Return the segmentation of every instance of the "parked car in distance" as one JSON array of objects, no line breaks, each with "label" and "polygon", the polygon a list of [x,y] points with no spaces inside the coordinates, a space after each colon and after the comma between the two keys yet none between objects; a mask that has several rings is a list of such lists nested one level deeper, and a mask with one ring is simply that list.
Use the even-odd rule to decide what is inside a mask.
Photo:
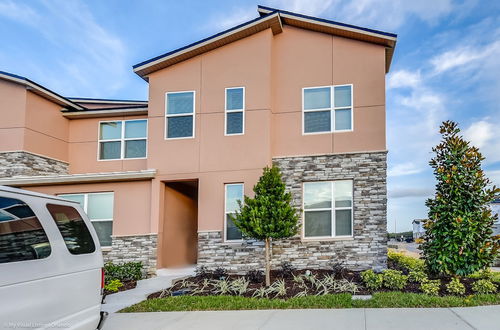
[{"label": "parked car in distance", "polygon": [[104,281],[103,259],[97,235],[91,223],[78,203],[53,196],[8,187],[0,186],[0,329],[29,328],[100,329],[107,314],[101,312],[101,304]]}]

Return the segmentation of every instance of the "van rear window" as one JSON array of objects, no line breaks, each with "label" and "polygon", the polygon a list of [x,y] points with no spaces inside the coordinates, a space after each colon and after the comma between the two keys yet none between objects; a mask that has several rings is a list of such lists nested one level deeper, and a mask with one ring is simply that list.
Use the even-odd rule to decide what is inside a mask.
[{"label": "van rear window", "polygon": [[71,254],[85,254],[95,252],[95,245],[93,239],[87,226],[77,210],[74,208],[69,206],[53,204],[47,204],[47,208],[55,222],[65,242],[66,246]]},{"label": "van rear window", "polygon": [[51,253],[51,247],[47,236],[39,220],[30,207],[24,202],[18,199],[9,198],[0,196],[0,263],[5,263],[47,258]]}]

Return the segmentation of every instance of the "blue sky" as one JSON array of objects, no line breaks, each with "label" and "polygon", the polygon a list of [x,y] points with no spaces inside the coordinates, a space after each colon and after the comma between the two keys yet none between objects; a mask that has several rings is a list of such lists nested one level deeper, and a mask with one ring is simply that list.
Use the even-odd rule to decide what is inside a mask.
[{"label": "blue sky", "polygon": [[259,4],[391,32],[398,33],[398,43],[390,73],[387,77],[387,123],[389,158],[388,185],[388,226],[390,231],[411,229],[411,219],[425,217],[427,212],[423,201],[433,194],[434,180],[427,162],[432,157],[431,148],[439,141],[438,126],[443,120],[452,119],[458,121],[466,137],[481,149],[486,158],[484,165],[487,175],[500,186],[500,1],[404,0],[330,0],[194,1],[51,0],[47,1],[0,0],[0,69],[25,76],[65,96],[138,99],[147,99],[147,84],[132,72],[132,65],[215,33],[257,16],[256,8]]}]

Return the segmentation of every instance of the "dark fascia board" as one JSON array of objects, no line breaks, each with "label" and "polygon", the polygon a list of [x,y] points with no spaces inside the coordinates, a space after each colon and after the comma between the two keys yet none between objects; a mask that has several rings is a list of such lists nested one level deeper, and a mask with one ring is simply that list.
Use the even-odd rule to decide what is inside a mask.
[{"label": "dark fascia board", "polygon": [[72,119],[98,118],[108,117],[125,116],[148,116],[148,109],[147,105],[134,105],[136,106],[131,106],[111,108],[104,108],[90,109],[83,111],[78,111],[72,110],[66,111],[62,111],[62,113],[65,118]]},{"label": "dark fascia board", "polygon": [[97,98],[75,97],[68,97],[66,98],[70,100],[77,103],[92,103],[113,104],[146,104],[149,102],[146,100],[133,100],[115,99]]},{"label": "dark fascia board", "polygon": [[275,12],[287,14],[316,21],[326,23],[359,30],[393,38],[397,38],[397,34],[381,31],[349,24],[344,23],[315,17],[287,11],[264,6],[258,4],[258,11],[260,15],[266,15],[270,13]]},{"label": "dark fascia board", "polygon": [[3,71],[0,71],[0,79],[23,85],[29,90],[49,100],[62,106],[77,110],[85,110],[86,108],[81,106],[62,96],[48,89],[25,77]]},{"label": "dark fascia board", "polygon": [[155,71],[145,72],[146,69],[157,62],[162,60],[166,60],[191,49],[191,48],[195,49],[198,47],[204,46],[207,42],[213,41],[214,42],[223,38],[231,35],[238,32],[242,29],[251,27],[259,23],[276,18],[279,22],[279,31],[273,31],[274,34],[281,32],[281,22],[277,13],[270,13],[270,14],[261,16],[216,34],[193,43],[187,45],[139,63],[133,66],[133,71],[137,74],[142,78],[147,81],[146,75]]}]

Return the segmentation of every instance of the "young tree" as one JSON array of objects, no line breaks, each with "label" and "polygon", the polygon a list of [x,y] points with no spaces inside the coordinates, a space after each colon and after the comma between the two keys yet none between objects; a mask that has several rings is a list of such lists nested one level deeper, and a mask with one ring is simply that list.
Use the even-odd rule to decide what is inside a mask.
[{"label": "young tree", "polygon": [[253,189],[255,196],[254,198],[244,197],[244,203],[239,202],[240,210],[236,212],[232,219],[234,223],[240,230],[245,238],[246,237],[265,241],[265,270],[266,286],[270,286],[270,257],[271,239],[275,240],[292,237],[297,234],[300,227],[299,220],[298,210],[291,205],[291,194],[285,190],[285,185],[282,180],[279,167],[264,168],[263,174]]},{"label": "young tree", "polygon": [[432,149],[436,156],[429,163],[434,170],[434,174],[437,180],[435,197],[426,201],[426,205],[429,209],[428,219],[425,223],[426,232],[424,236],[423,253],[427,267],[432,273],[464,276],[485,268],[491,264],[499,250],[499,236],[492,237],[492,226],[497,216],[493,216],[488,204],[494,199],[495,194],[500,192],[495,186],[490,187],[491,183],[481,168],[481,162],[484,158],[476,147],[472,146],[459,135],[460,130],[455,122],[447,121],[440,126],[442,141]]}]

